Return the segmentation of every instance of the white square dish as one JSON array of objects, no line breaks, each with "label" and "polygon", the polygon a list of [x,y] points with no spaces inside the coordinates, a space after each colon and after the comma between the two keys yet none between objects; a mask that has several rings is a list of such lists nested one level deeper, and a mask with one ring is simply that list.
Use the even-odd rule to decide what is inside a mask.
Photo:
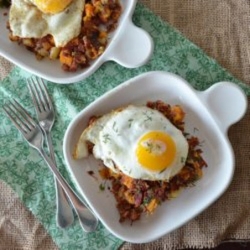
[{"label": "white square dish", "polygon": [[[234,154],[230,143],[227,137],[227,131],[230,125],[240,120],[246,112],[247,102],[245,94],[237,85],[227,82],[217,83],[205,91],[196,91],[183,79],[173,74],[160,71],[155,71],[140,75],[127,81],[105,94],[81,111],[71,122],[65,134],[63,145],[63,151],[67,166],[71,176],[79,191],[84,198],[106,228],[117,237],[125,241],[136,243],[146,243],[157,239],[180,227],[199,214],[221,196],[230,183],[234,172]],[[87,125],[90,116],[104,114],[116,108],[130,104],[144,104],[148,101],[155,101],[161,100],[170,104],[178,104],[182,106],[186,114],[185,121],[185,131],[198,137],[202,144],[203,156],[208,166],[204,171],[203,177],[192,187],[186,189],[176,198],[162,203],[151,216],[143,216],[139,221],[135,221],[132,226],[129,222],[119,224],[119,214],[116,207],[115,199],[109,190],[101,191],[99,187],[102,182],[98,174],[99,164],[93,157],[74,161],[72,154],[75,146],[82,132]],[[90,170],[94,171],[96,179],[88,174]],[[230,97],[234,102],[227,102]]]},{"label": "white square dish", "polygon": [[64,84],[76,82],[86,78],[92,74],[106,61],[114,61],[123,66],[129,68],[136,68],[146,63],[152,55],[153,49],[153,41],[147,32],[133,24],[131,19],[137,2],[137,0],[120,0],[122,7],[122,13],[116,30],[109,36],[109,43],[106,49],[102,55],[91,63],[90,67],[73,72],[66,72],[62,70],[59,61],[44,59],[40,61],[36,59],[35,55],[22,46],[20,46],[16,43],[10,41],[8,37],[8,31],[6,27],[8,16],[8,9],[0,9],[0,30],[1,34],[0,39],[0,55],[1,55],[13,63],[26,70],[36,75],[52,82]]}]

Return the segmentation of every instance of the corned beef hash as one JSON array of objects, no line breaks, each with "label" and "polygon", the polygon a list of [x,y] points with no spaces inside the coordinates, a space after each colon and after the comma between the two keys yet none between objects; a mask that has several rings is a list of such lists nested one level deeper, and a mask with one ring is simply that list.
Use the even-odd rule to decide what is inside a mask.
[{"label": "corned beef hash", "polygon": [[68,71],[75,71],[80,68],[85,68],[89,66],[90,62],[100,56],[104,51],[108,43],[108,34],[115,29],[122,10],[119,0],[27,0],[12,0],[9,12],[9,16],[8,27],[10,31],[9,38],[12,41],[25,46],[29,50],[36,54],[37,59],[47,58],[54,59],[59,59],[62,65],[63,70]]},{"label": "corned beef hash", "polygon": [[110,190],[114,195],[117,202],[117,207],[120,214],[120,222],[127,220],[134,221],[140,219],[141,214],[146,213],[150,214],[164,201],[176,196],[181,189],[194,184],[195,181],[202,177],[202,167],[208,166],[202,157],[202,152],[198,138],[186,133],[184,129],[184,118],[185,114],[183,110],[179,105],[171,106],[161,101],[148,102],[146,106],[137,106],[131,105],[117,109],[99,117],[93,116],[89,121],[89,125],[83,132],[75,148],[73,155],[75,159],[86,158],[89,154],[93,154],[96,159],[100,159],[103,164],[100,174],[104,181],[110,180],[111,185]]}]

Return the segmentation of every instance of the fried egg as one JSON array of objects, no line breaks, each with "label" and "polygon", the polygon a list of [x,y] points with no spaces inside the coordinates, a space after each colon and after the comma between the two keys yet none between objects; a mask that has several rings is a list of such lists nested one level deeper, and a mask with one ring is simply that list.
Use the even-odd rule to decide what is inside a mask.
[{"label": "fried egg", "polygon": [[74,157],[77,159],[89,156],[87,144],[88,141],[94,144],[93,149],[93,154],[95,158],[102,160],[105,166],[116,172],[120,171],[129,176],[135,179],[152,180],[163,180],[167,181],[178,173],[184,166],[188,153],[188,143],[182,132],[175,127],[162,113],[144,106],[136,106],[130,105],[125,108],[113,111],[99,118],[84,130],[76,146]]},{"label": "fried egg", "polygon": [[73,0],[30,0],[34,5],[44,13],[46,13],[55,14],[60,12],[64,10],[72,1]]},{"label": "fried egg", "polygon": [[38,0],[12,0],[9,15],[9,20],[10,28],[14,36],[17,36],[23,38],[41,38],[49,34],[53,36],[56,47],[61,47],[67,44],[71,40],[79,35],[81,29],[82,15],[84,9],[85,1],[83,0],[44,0],[46,1]]}]

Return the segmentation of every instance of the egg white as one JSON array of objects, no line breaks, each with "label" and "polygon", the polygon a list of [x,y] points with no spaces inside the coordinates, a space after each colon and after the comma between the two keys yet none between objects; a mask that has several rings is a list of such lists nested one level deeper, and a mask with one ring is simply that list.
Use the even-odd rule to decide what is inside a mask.
[{"label": "egg white", "polygon": [[[114,111],[107,114],[98,119],[89,127],[83,132],[76,147],[75,154],[76,159],[88,156],[86,142],[89,141],[94,144],[93,151],[94,157],[103,161],[104,165],[116,172],[121,171],[125,174],[135,179],[152,180],[164,180],[166,181],[177,174],[183,168],[188,152],[188,143],[181,131],[176,128],[169,120],[164,117],[162,113],[144,106],[140,107],[130,105],[122,110]],[[140,164],[135,153],[138,146],[138,142],[141,136],[151,131],[161,131],[171,136],[176,146],[176,154],[173,162],[162,171],[151,171]]]},{"label": "egg white", "polygon": [[71,40],[79,35],[81,27],[82,15],[84,9],[85,1],[83,0],[73,0],[71,4],[63,11],[56,14],[48,14],[44,13],[37,8],[31,1],[27,0],[13,0],[10,8],[9,17],[10,28],[14,36],[17,36],[23,38],[41,38],[49,34],[53,36],[55,43],[56,47],[61,47],[67,44]]}]

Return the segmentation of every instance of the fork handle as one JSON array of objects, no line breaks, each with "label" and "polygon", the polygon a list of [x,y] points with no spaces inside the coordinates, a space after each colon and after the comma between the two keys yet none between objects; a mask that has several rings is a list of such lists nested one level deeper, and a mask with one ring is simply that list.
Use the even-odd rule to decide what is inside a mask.
[{"label": "fork handle", "polygon": [[[63,228],[67,227],[73,223],[74,219],[74,217],[73,212],[66,194],[59,182],[57,180],[55,176],[55,181],[56,192],[57,202],[57,223],[59,227]],[[43,129],[46,136],[50,157],[55,164],[56,164],[55,155],[51,137],[51,135],[48,131],[48,130]]]},{"label": "fork handle", "polygon": [[74,220],[74,216],[73,213],[72,208],[65,192],[61,185],[54,176],[55,182],[57,201],[57,225],[61,228],[65,228],[72,224]]},{"label": "fork handle", "polygon": [[86,205],[84,201],[82,201],[69,185],[57,169],[57,168],[53,161],[47,155],[43,149],[40,149],[39,152],[44,159],[58,181],[61,185],[68,197],[71,202],[72,205],[75,210],[78,217],[80,221],[80,223],[82,227],[85,232],[90,232],[94,231],[97,227],[98,223],[98,219],[97,218],[87,205]]}]

